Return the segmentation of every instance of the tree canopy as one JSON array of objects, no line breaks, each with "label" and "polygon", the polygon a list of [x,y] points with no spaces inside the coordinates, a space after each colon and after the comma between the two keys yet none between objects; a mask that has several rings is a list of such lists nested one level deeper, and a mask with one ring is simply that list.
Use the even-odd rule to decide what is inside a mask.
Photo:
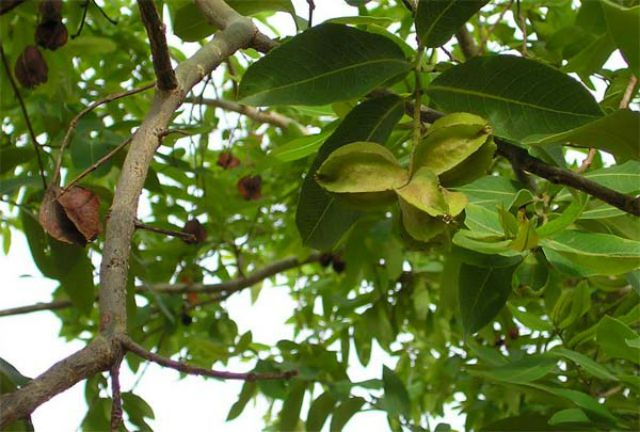
[{"label": "tree canopy", "polygon": [[[59,1],[0,1],[1,106],[0,163],[0,231],[5,255],[11,251],[11,230],[24,233],[38,271],[59,283],[47,302],[0,311],[0,317],[49,310],[60,319],[64,338],[85,341],[87,346],[34,378],[0,358],[0,429],[33,430],[29,416],[41,404],[79,382],[84,382],[89,409],[81,427],[86,430],[149,430],[154,408],[117,382],[121,362],[136,372],[148,361],[189,374],[245,381],[227,420],[242,416],[252,398],[267,398],[271,407],[264,417],[266,430],[340,430],[362,410],[386,412],[389,430],[448,431],[449,424],[432,422],[450,407],[464,417],[466,430],[638,430],[640,418],[640,224],[640,116],[638,109],[640,6],[637,0],[492,0],[346,0],[354,14],[315,23],[313,0],[297,11],[290,0]],[[247,289],[255,299],[273,289],[286,290],[297,305],[288,321],[294,335],[270,346],[239,330],[225,300]],[[349,369],[368,364],[376,346],[394,360],[366,380],[352,380]],[[229,359],[243,359],[249,372],[226,369]],[[284,37],[278,23],[293,23],[296,35]],[[167,27],[179,41],[167,43]]]}]

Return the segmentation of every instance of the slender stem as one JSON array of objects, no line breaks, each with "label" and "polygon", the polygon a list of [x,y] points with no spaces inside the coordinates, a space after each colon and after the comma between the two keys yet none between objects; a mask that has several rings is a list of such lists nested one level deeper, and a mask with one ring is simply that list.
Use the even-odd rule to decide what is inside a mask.
[{"label": "slender stem", "polygon": [[1,43],[0,44],[0,55],[9,81],[12,87],[15,96],[18,101],[32,142],[35,150],[40,176],[45,190],[47,186],[46,178],[44,170],[44,166],[41,155],[41,147],[37,139],[24,102],[17,85],[13,77],[8,61]]},{"label": "slender stem", "polygon": [[314,11],[316,6],[315,5],[314,0],[306,0],[308,5],[308,26],[309,28],[312,27],[313,15]]},{"label": "slender stem", "polygon": [[14,8],[25,2],[25,0],[5,0],[0,3],[0,15],[4,15],[10,11]]},{"label": "slender stem", "polygon": [[46,303],[38,303],[31,305],[23,306],[0,310],[0,317],[12,316],[30,313],[40,311],[65,309],[73,305],[70,300],[59,300],[55,301]]},{"label": "slender stem", "polygon": [[152,226],[141,222],[136,220],[135,225],[136,229],[141,229],[152,232],[169,236],[176,237],[180,238],[186,241],[195,241],[196,237],[192,234],[188,233],[175,231],[161,228]]},{"label": "slender stem", "polygon": [[69,144],[73,133],[82,117],[96,108],[102,105],[118,99],[139,93],[145,91],[154,87],[155,83],[150,83],[134,89],[112,94],[98,100],[92,103],[78,113],[70,122],[60,147],[58,156],[54,172],[54,176],[51,182],[55,185],[58,181],[62,164],[63,154],[66,148]]},{"label": "slender stem", "polygon": [[171,59],[165,35],[165,27],[158,13],[153,0],[138,0],[138,5],[142,20],[149,38],[152,55],[153,63],[159,89],[167,91],[175,89],[178,84],[173,68],[171,64]]},{"label": "slender stem", "polygon": [[121,389],[119,377],[120,369],[122,358],[119,358],[110,369],[111,384],[112,390],[112,399],[111,420],[110,424],[112,432],[118,432],[123,421],[123,415],[122,402]]},{"label": "slender stem", "polygon": [[126,336],[121,336],[120,340],[124,348],[142,358],[160,365],[166,367],[191,375],[211,377],[220,379],[231,380],[257,381],[260,380],[277,380],[290,379],[298,374],[298,370],[293,370],[281,372],[268,372],[260,373],[252,372],[242,373],[214,370],[190,365],[163,357],[145,349]]},{"label": "slender stem", "polygon": [[[422,87],[421,72],[422,60],[424,53],[424,47],[418,39],[418,45],[414,67],[415,81],[414,97],[415,99],[413,116],[414,114],[413,129],[413,143],[414,149],[419,146],[422,136],[422,122],[420,116],[420,108],[422,105],[421,101],[422,93]],[[412,166],[410,170],[414,170]]]},{"label": "slender stem", "polygon": [[116,147],[102,157],[97,161],[87,168],[67,184],[61,191],[59,195],[60,196],[66,193],[81,180],[88,175],[94,171],[112,157],[118,152],[132,141],[132,137],[129,137],[124,141]]}]

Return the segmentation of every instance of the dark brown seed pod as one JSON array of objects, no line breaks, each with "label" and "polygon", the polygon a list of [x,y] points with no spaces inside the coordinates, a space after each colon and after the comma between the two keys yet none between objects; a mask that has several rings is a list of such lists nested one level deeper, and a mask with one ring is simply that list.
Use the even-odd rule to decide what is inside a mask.
[{"label": "dark brown seed pod", "polygon": [[62,17],[61,11],[62,9],[62,0],[41,0],[39,6],[39,11],[41,18],[41,22],[61,21]]},{"label": "dark brown seed pod", "polygon": [[240,160],[236,157],[229,151],[225,151],[220,153],[216,164],[226,170],[235,168],[240,165]]},{"label": "dark brown seed pod", "polygon": [[189,244],[194,244],[201,243],[205,241],[207,237],[207,232],[203,225],[196,219],[190,219],[185,225],[182,232],[193,235],[193,240],[184,239],[182,240]]},{"label": "dark brown seed pod", "polygon": [[36,41],[39,46],[51,50],[55,50],[65,45],[68,39],[68,34],[66,26],[60,21],[50,21],[48,22],[43,22],[38,25],[36,29]]},{"label": "dark brown seed pod", "polygon": [[334,255],[332,261],[332,267],[334,271],[335,272],[339,274],[343,272],[346,268],[346,262],[340,257],[336,255]]},{"label": "dark brown seed pod", "polygon": [[246,176],[240,179],[237,184],[237,188],[239,192],[244,198],[246,200],[259,200],[261,197],[261,188],[262,180],[260,175],[256,175],[254,176]]},{"label": "dark brown seed pod", "polygon": [[320,265],[325,268],[331,265],[333,258],[333,254],[327,252],[320,254],[319,261]]},{"label": "dark brown seed pod", "polygon": [[17,79],[21,85],[27,88],[33,88],[40,84],[46,83],[48,78],[48,68],[44,58],[36,46],[31,45],[26,47],[22,53],[18,58],[15,65],[14,72]]}]

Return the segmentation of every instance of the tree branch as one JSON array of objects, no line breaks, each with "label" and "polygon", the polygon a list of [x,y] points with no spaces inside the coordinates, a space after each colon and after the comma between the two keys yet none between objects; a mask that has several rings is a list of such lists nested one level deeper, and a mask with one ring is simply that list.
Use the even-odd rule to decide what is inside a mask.
[{"label": "tree branch", "polygon": [[479,54],[479,50],[472,35],[469,32],[466,25],[462,25],[455,35],[461,50],[465,58],[465,59],[469,59]]},{"label": "tree branch", "polygon": [[[239,19],[246,19],[222,0],[194,0],[197,6],[203,14],[208,22],[218,28],[222,29],[226,29],[229,24]],[[254,36],[251,42],[251,47],[260,52],[265,53],[278,46],[278,43],[254,28]]]},{"label": "tree branch", "polygon": [[213,370],[190,365],[169,359],[148,351],[128,337],[123,336],[120,339],[123,346],[126,350],[132,352],[142,358],[160,365],[166,367],[191,375],[203,376],[229,380],[242,380],[247,381],[288,379],[297,375],[299,371],[295,370],[280,372],[271,372],[257,373],[255,372],[241,373]]},{"label": "tree branch", "polygon": [[25,2],[25,0],[5,0],[1,2],[0,3],[0,15],[3,15],[9,12],[14,8]]},{"label": "tree branch", "polygon": [[261,111],[253,107],[226,100],[214,99],[199,97],[186,97],[184,101],[185,102],[193,104],[201,104],[212,107],[220,108],[229,111],[235,112],[244,115],[257,122],[270,124],[280,128],[286,129],[293,124],[297,124],[294,120],[290,118],[275,112],[265,111]]},{"label": "tree branch", "polygon": [[175,73],[171,64],[171,59],[165,35],[165,27],[157,11],[153,0],[138,0],[138,5],[143,23],[145,27],[150,43],[154,68],[157,79],[158,87],[161,90],[167,91],[175,89],[178,85]]},{"label": "tree branch", "polygon": [[4,430],[11,423],[32,413],[38,406],[82,380],[99,372],[107,370],[113,363],[121,347],[102,337],[98,337],[84,348],[61,361],[55,364],[45,372],[14,392],[4,395],[0,399],[0,430]]}]

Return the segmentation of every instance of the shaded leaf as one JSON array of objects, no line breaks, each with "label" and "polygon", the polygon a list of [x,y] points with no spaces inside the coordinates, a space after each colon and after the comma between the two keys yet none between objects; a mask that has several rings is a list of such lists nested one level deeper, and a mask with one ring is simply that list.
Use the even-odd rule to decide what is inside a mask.
[{"label": "shaded leaf", "polygon": [[385,409],[389,415],[394,416],[404,415],[405,416],[409,415],[411,408],[411,401],[403,382],[399,378],[394,371],[383,365],[383,371],[382,376],[384,387],[384,405]]},{"label": "shaded leaf", "polygon": [[306,429],[310,431],[320,431],[329,415],[333,409],[336,403],[335,399],[328,390],[314,400],[309,409],[306,424]]},{"label": "shaded leaf", "polygon": [[359,397],[351,398],[339,405],[334,412],[332,418],[329,430],[332,432],[338,432],[342,430],[347,423],[360,409],[365,404],[365,400]]},{"label": "shaded leaf", "polygon": [[638,333],[634,331],[628,326],[620,320],[606,315],[599,323],[597,328],[596,337],[598,343],[602,350],[608,355],[615,358],[622,358],[640,365],[640,349],[628,345],[625,340],[632,340],[638,338]]},{"label": "shaded leaf", "polygon": [[485,0],[453,0],[449,1],[435,0],[419,0],[416,15],[416,30],[420,41],[427,47],[439,47],[448,41],[455,32],[479,10],[483,6],[489,1]]}]

